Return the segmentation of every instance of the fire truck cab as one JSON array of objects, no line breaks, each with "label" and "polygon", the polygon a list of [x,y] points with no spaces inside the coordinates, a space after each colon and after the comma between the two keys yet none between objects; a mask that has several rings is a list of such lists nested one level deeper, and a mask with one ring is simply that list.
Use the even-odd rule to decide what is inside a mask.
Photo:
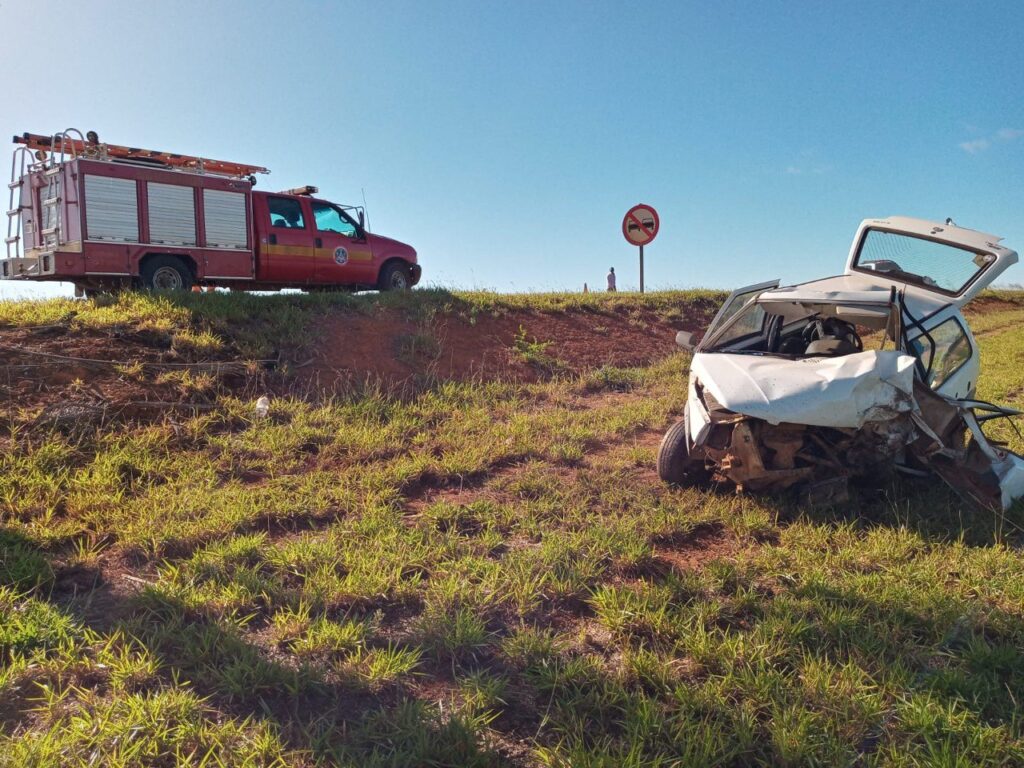
[{"label": "fire truck cab", "polygon": [[255,173],[269,173],[262,167],[100,143],[96,135],[69,130],[51,137],[32,134],[16,136],[11,178],[5,258],[0,259],[0,279],[68,281],[84,292],[139,287],[155,290],[187,290],[195,286],[221,286],[241,290],[274,290],[285,288],[312,290],[408,289],[418,282],[421,272],[415,250],[405,243],[369,232],[362,207],[341,205],[316,197],[317,188],[308,186],[277,193],[254,191]]}]

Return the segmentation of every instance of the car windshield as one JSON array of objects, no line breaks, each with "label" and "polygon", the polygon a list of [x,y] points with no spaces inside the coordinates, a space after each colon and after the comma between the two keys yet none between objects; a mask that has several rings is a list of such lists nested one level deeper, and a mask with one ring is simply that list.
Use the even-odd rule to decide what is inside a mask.
[{"label": "car windshield", "polygon": [[737,312],[701,352],[766,355],[793,358],[809,356],[838,356],[868,350],[879,350],[894,342],[886,330],[889,320],[890,306],[882,304],[861,305],[829,304],[802,307],[805,314],[798,314],[781,304],[754,300]]},{"label": "car windshield", "polygon": [[764,328],[766,313],[763,307],[754,300],[744,305],[740,305],[740,309],[731,315],[721,326],[723,330],[715,340],[711,351],[726,351],[725,348],[738,341],[759,335]]},{"label": "car windshield", "polygon": [[951,245],[905,234],[869,229],[861,243],[853,268],[862,272],[881,273],[896,280],[921,286],[948,295],[956,295],[962,292],[975,278],[996,259],[992,254],[975,252]]}]

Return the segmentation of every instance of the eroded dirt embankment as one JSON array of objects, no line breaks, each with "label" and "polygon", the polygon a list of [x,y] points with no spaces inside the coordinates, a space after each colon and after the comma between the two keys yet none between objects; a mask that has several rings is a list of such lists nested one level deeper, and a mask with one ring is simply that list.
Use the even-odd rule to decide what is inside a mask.
[{"label": "eroded dirt embankment", "polygon": [[253,398],[264,392],[316,398],[368,383],[395,390],[439,380],[493,380],[532,381],[556,375],[578,374],[604,366],[626,367],[648,365],[673,353],[676,330],[702,330],[715,311],[715,302],[704,300],[680,306],[671,319],[646,308],[622,306],[602,311],[506,309],[475,314],[438,312],[420,313],[382,306],[363,311],[331,310],[314,318],[292,344],[282,344],[273,355],[260,361],[247,360],[236,351],[228,333],[221,348],[203,350],[182,341],[181,329],[155,330],[140,321],[101,327],[82,327],[72,318],[40,327],[0,326],[0,422],[64,427],[113,419],[146,419],[186,410],[200,411],[225,392]]},{"label": "eroded dirt embankment", "polygon": [[[71,314],[61,321],[29,327],[0,324],[0,423],[63,426],[107,420],[148,419],[182,411],[197,412],[212,406],[217,396],[226,392],[253,399],[263,393],[314,398],[347,391],[368,383],[393,391],[409,391],[439,380],[492,380],[533,381],[556,375],[579,374],[605,366],[626,367],[649,365],[673,353],[676,330],[703,331],[716,310],[718,301],[707,297],[678,302],[667,311],[624,302],[598,309],[583,307],[560,309],[498,307],[490,311],[443,311],[436,308],[372,306],[357,310],[338,307],[314,314],[292,339],[256,361],[238,352],[231,334],[240,324],[209,325],[200,314],[191,327],[156,330],[144,319],[97,327],[79,324]],[[968,305],[967,315],[975,316],[1021,309],[1021,304],[988,293]],[[224,343],[199,349],[186,339],[209,330]]]},{"label": "eroded dirt embankment", "polygon": [[424,375],[451,380],[507,380],[530,381],[557,373],[580,373],[605,366],[628,367],[648,365],[675,352],[674,336],[678,330],[700,331],[710,319],[714,306],[683,306],[680,318],[669,321],[651,311],[571,312],[512,311],[474,316],[440,315],[419,322],[392,310],[367,315],[335,314],[326,318],[318,333],[320,338],[306,364],[297,370],[302,381],[317,381],[323,388],[368,379],[394,383]]}]

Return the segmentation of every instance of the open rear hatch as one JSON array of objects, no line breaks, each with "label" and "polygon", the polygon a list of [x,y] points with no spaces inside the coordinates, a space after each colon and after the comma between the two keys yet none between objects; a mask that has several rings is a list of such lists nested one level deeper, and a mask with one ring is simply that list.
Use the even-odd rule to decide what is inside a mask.
[{"label": "open rear hatch", "polygon": [[852,246],[845,274],[854,275],[885,288],[897,283],[905,284],[909,293],[926,293],[961,307],[981,292],[1018,259],[1017,253],[999,245],[1001,237],[959,227],[951,223],[938,223],[903,217],[890,217],[885,219],[871,219],[863,221]]}]

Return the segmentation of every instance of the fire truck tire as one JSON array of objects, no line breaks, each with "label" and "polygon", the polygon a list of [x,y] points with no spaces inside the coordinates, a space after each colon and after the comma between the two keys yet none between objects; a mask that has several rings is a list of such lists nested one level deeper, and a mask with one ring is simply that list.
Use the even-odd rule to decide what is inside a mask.
[{"label": "fire truck tire", "polygon": [[141,283],[144,289],[159,291],[190,291],[194,283],[194,279],[191,271],[182,259],[168,255],[158,255],[147,258],[140,272]]},{"label": "fire truck tire", "polygon": [[686,420],[678,420],[665,434],[659,448],[657,458],[657,469],[660,479],[667,483],[682,486],[689,486],[708,480],[708,473],[702,462],[698,463],[689,455]]},{"label": "fire truck tire", "polygon": [[380,273],[378,284],[379,291],[402,291],[410,289],[412,283],[409,271],[405,264],[400,262],[392,262],[384,266]]}]

